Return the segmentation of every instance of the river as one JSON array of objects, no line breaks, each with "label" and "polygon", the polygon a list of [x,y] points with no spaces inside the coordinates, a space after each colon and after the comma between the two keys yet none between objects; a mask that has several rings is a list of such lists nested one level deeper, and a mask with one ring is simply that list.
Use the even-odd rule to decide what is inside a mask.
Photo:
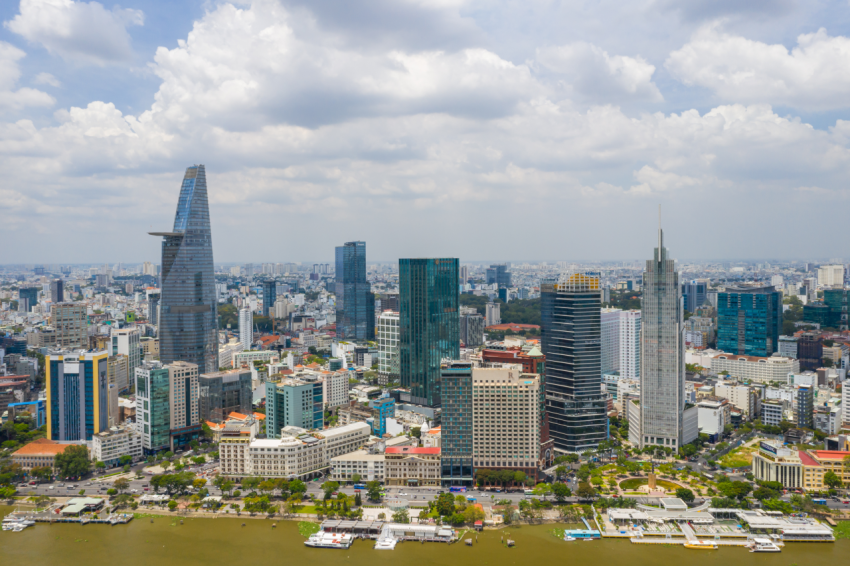
[{"label": "river", "polygon": [[[110,527],[105,525],[39,524],[20,533],[0,532],[0,564],[22,564],[76,566],[90,566],[94,564],[119,564],[123,566],[185,566],[199,564],[235,566],[241,564],[328,566],[344,561],[352,566],[377,566],[401,564],[405,566],[560,565],[565,560],[590,566],[615,566],[704,565],[745,566],[764,564],[783,566],[837,566],[850,558],[850,540],[841,540],[834,544],[814,543],[791,543],[779,554],[752,554],[742,547],[716,550],[691,550],[678,546],[634,545],[626,541],[563,542],[552,535],[553,525],[524,526],[506,529],[517,546],[508,549],[499,542],[505,531],[486,531],[478,535],[479,542],[471,547],[462,544],[448,545],[437,543],[401,543],[393,551],[375,551],[370,541],[357,541],[349,550],[312,549],[304,546],[295,521],[279,521],[276,529],[271,527],[273,521],[248,519],[185,519],[182,526],[177,518],[161,517],[151,523],[149,518],[135,519],[128,525]],[[0,506],[0,516],[9,513],[10,508]]]}]

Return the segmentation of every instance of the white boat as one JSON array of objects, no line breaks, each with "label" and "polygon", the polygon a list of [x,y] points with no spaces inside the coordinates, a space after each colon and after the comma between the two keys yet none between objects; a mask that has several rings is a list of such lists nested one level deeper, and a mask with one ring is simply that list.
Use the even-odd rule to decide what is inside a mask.
[{"label": "white boat", "polygon": [[318,548],[346,549],[350,547],[354,540],[353,536],[349,534],[339,533],[330,533],[321,531],[310,536],[304,543],[306,546]]},{"label": "white boat", "polygon": [[391,538],[379,539],[374,546],[374,549],[381,550],[393,550],[398,542],[397,539]]},{"label": "white boat", "polygon": [[576,538],[568,535],[565,535],[563,538],[564,541],[573,541],[577,540]]},{"label": "white boat", "polygon": [[756,538],[747,546],[750,548],[750,552],[781,552],[781,548],[769,539],[763,538]]}]

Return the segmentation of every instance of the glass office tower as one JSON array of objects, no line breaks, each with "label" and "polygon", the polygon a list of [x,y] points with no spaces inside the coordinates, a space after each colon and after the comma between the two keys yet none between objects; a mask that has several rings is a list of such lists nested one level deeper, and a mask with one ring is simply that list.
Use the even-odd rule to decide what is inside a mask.
[{"label": "glass office tower", "polygon": [[107,351],[71,351],[57,350],[49,353],[45,358],[47,438],[57,441],[68,441],[91,440],[94,435],[106,430],[108,426],[108,402]]},{"label": "glass office tower", "polygon": [[441,405],[440,384],[441,362],[447,358],[453,360],[459,359],[459,297],[458,274],[459,263],[457,258],[399,259],[400,314],[399,327],[399,361],[401,385],[410,389],[413,403],[436,407]]},{"label": "glass office tower", "polygon": [[781,293],[771,286],[761,287],[728,288],[723,292],[718,293],[718,315],[717,348],[722,351],[735,354],[762,357],[768,357],[778,350],[778,341],[782,326],[782,304]]},{"label": "glass office tower", "polygon": [[160,316],[159,325],[160,357],[163,364],[181,361],[197,364],[201,373],[218,371],[217,311],[211,235],[207,191],[204,165],[187,168],[182,185],[172,232],[155,232],[150,235],[163,237],[162,248]]},{"label": "glass office tower", "polygon": [[337,336],[344,340],[366,341],[375,339],[374,296],[371,291],[371,286],[366,277],[366,243],[361,241],[347,243],[336,248],[335,260],[336,266],[335,279],[336,325]]},{"label": "glass office tower", "polygon": [[441,376],[442,409],[441,416],[441,482],[443,486],[461,486],[472,487],[474,481],[473,458],[473,410],[472,401],[473,395],[472,362],[450,361],[446,360],[442,363]]},{"label": "glass office tower", "polygon": [[274,312],[274,306],[276,299],[276,280],[264,280],[262,284],[263,293],[262,314],[265,317],[270,317],[270,311],[273,316]]},{"label": "glass office tower", "polygon": [[544,280],[541,285],[542,335],[542,350],[545,357],[545,399],[550,435],[557,453],[574,453],[596,448],[601,441],[608,439],[607,403],[602,393],[601,366],[601,309],[599,277],[593,275],[576,273],[556,280]]}]

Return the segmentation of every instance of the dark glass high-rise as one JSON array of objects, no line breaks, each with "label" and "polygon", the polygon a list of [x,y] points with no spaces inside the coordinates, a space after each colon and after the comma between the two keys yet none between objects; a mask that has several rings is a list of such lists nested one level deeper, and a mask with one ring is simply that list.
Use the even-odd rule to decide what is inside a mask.
[{"label": "dark glass high-rise", "polygon": [[399,259],[400,316],[399,321],[399,360],[401,385],[410,389],[412,402],[433,407],[441,406],[441,363],[443,359],[457,360],[459,356],[459,296],[458,273],[459,267],[457,258]]},{"label": "dark glass high-rise", "polygon": [[366,243],[361,241],[345,243],[335,249],[335,258],[336,270],[335,275],[336,331],[338,336],[344,340],[363,341],[375,339],[374,296],[366,276]]},{"label": "dark glass high-rise", "polygon": [[182,184],[172,232],[151,232],[151,236],[162,236],[161,289],[159,331],[160,357],[163,364],[181,361],[197,364],[201,374],[218,370],[218,348],[216,300],[211,233],[207,190],[204,165],[188,167]]}]

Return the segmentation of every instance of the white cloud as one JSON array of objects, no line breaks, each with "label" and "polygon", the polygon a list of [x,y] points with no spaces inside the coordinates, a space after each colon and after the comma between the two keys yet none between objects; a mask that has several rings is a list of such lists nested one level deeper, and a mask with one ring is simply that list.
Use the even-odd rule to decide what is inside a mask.
[{"label": "white cloud", "polygon": [[32,88],[23,88],[15,89],[21,74],[18,61],[26,55],[23,51],[5,42],[0,41],[0,111],[18,110],[30,106],[49,106],[55,103],[54,99],[46,93]]},{"label": "white cloud", "polygon": [[33,80],[33,84],[47,85],[59,88],[61,86],[61,82],[57,78],[51,74],[46,72],[40,72]]},{"label": "white cloud", "polygon": [[126,28],[132,25],[144,25],[144,16],[141,10],[115,8],[108,10],[98,2],[78,2],[71,0],[20,0],[20,14],[3,24],[6,28],[32,42],[41,44],[50,52],[70,61],[102,65],[129,60],[133,54],[129,35]]},{"label": "white cloud", "polygon": [[610,55],[599,47],[586,42],[576,42],[567,45],[537,49],[536,60],[545,68],[563,76],[572,91],[579,96],[595,102],[610,102],[625,99],[659,102],[664,98],[652,80],[655,67],[642,58],[617,55]]},{"label": "white cloud", "polygon": [[686,45],[670,54],[665,66],[673,76],[689,85],[697,85],[710,89],[723,100],[746,103],[767,103],[792,107],[812,111],[847,108],[850,104],[850,38],[840,36],[831,38],[823,28],[814,33],[802,34],[797,39],[797,46],[790,51],[780,44],[767,44],[722,32],[717,23],[698,30]]}]

